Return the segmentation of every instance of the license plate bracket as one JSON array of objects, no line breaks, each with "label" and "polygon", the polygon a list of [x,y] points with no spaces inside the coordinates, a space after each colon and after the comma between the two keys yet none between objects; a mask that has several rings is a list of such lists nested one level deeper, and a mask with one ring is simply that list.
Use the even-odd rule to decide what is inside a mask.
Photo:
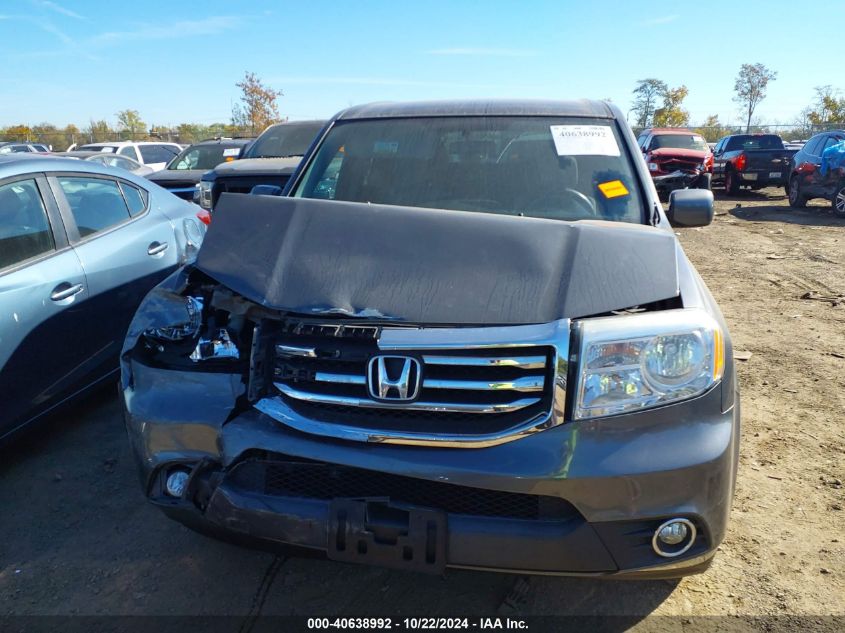
[{"label": "license plate bracket", "polygon": [[443,574],[446,564],[447,518],[445,512],[391,503],[389,499],[335,499],[330,502],[327,556],[333,560],[358,563],[437,574]]}]

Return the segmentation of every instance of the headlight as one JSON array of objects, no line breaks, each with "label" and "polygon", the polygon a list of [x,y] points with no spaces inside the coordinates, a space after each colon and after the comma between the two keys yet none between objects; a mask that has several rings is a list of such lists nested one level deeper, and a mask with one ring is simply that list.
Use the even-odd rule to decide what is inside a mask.
[{"label": "headlight", "polygon": [[200,181],[199,186],[199,205],[204,209],[211,210],[212,206],[212,195],[213,181]]},{"label": "headlight", "polygon": [[649,162],[648,165],[648,169],[651,171],[658,171],[659,168],[657,164],[652,162]]},{"label": "headlight", "polygon": [[705,312],[694,308],[668,311],[582,320],[576,325],[580,338],[579,370],[573,418],[578,419],[607,416],[666,404],[700,395],[721,379],[724,368],[724,343],[722,333],[716,321]]},{"label": "headlight", "polygon": [[145,337],[158,343],[167,342],[179,342],[195,338],[198,336],[202,320],[203,298],[189,296],[184,298],[185,315],[172,325],[147,329],[143,333]]}]

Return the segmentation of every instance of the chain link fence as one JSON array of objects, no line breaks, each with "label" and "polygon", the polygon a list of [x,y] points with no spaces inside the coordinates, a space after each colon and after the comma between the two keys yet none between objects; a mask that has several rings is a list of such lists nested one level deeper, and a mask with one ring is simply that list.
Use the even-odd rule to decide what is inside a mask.
[{"label": "chain link fence", "polygon": [[231,125],[197,126],[193,129],[156,127],[147,131],[131,133],[127,131],[110,128],[100,128],[93,130],[48,130],[44,131],[34,128],[26,131],[8,130],[0,129],[0,142],[27,142],[47,145],[54,151],[64,151],[74,144],[79,145],[98,142],[143,141],[162,141],[189,144],[205,139],[221,137],[255,137],[249,131]]},{"label": "chain link fence", "polygon": [[[821,124],[812,124],[808,123],[802,124],[757,124],[751,125],[747,132],[745,123],[729,124],[720,124],[716,126],[710,126],[690,124],[687,128],[695,131],[705,137],[708,142],[715,142],[727,135],[749,133],[753,134],[760,133],[777,134],[787,141],[802,141],[808,139],[817,133],[841,129],[845,129],[845,122],[832,122]],[[644,128],[634,127],[634,132],[637,136]]]}]

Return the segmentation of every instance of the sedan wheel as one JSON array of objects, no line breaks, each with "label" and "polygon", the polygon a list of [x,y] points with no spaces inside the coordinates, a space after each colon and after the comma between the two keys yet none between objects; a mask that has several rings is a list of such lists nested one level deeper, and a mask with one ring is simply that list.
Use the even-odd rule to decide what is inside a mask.
[{"label": "sedan wheel", "polygon": [[845,184],[841,184],[839,187],[833,200],[833,207],[834,211],[837,215],[845,217]]},{"label": "sedan wheel", "polygon": [[800,190],[800,184],[797,177],[793,177],[789,182],[789,203],[792,208],[802,208],[806,206],[806,200],[803,196]]}]

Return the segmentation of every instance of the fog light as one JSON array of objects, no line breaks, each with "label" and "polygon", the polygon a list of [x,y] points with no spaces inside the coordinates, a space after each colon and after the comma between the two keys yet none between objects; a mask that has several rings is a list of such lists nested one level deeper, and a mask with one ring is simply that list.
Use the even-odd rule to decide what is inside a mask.
[{"label": "fog light", "polygon": [[172,470],[167,477],[165,487],[167,494],[173,497],[181,498],[185,490],[189,477],[189,472],[182,470]]},{"label": "fog light", "polygon": [[676,557],[688,551],[696,539],[696,529],[694,524],[687,519],[677,518],[667,521],[658,527],[653,536],[652,543],[654,551],[659,555],[665,557]]}]

